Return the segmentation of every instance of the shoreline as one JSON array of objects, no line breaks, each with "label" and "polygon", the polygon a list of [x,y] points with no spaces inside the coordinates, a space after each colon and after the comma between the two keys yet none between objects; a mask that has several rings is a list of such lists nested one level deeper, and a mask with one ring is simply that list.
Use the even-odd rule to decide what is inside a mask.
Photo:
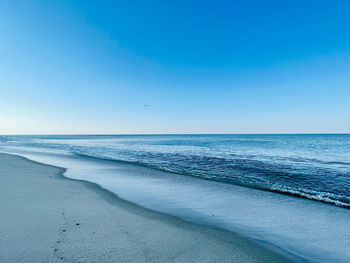
[{"label": "shoreline", "polygon": [[[60,218],[62,222],[55,227],[56,231],[52,231],[52,226],[48,226],[45,222],[40,222],[40,226],[46,230],[37,236],[33,235],[33,228],[39,227],[23,223],[26,231],[22,232],[24,236],[30,235],[35,240],[25,245],[33,248],[28,251],[39,249],[41,251],[35,259],[22,258],[10,259],[19,255],[10,252],[20,249],[12,242],[18,240],[9,240],[8,234],[0,237],[1,243],[5,244],[7,253],[0,252],[1,257],[0,262],[29,262],[42,261],[44,256],[46,262],[56,262],[60,260],[64,262],[78,262],[81,257],[85,258],[82,262],[99,262],[103,256],[103,262],[112,262],[116,260],[120,262],[162,262],[166,261],[175,262],[213,262],[218,260],[222,262],[291,262],[286,258],[275,252],[260,246],[249,240],[232,232],[209,226],[190,223],[174,216],[153,211],[120,198],[115,194],[101,187],[96,183],[68,178],[63,175],[66,169],[29,160],[22,156],[7,154],[0,154],[0,163],[3,168],[0,173],[0,181],[7,177],[2,185],[9,185],[14,184],[13,179],[18,183],[18,179],[28,179],[18,174],[20,172],[28,175],[28,166],[32,172],[31,176],[40,177],[41,184],[46,184],[54,179],[55,183],[49,183],[54,190],[65,197],[53,199],[57,202],[47,204],[47,200],[38,199],[42,206],[48,205],[55,210],[50,213],[61,214]],[[50,232],[54,237],[50,245],[46,246],[41,242],[40,238]],[[9,207],[1,205],[1,210],[8,210],[20,217],[22,212],[20,208]],[[11,229],[16,222],[8,222],[5,217],[3,221],[4,231],[8,232],[7,225]],[[92,208],[103,212],[103,218],[97,217]],[[31,203],[24,204],[30,211],[30,206],[35,209],[38,204]],[[125,237],[130,235],[137,238],[132,242]],[[49,218],[45,215],[48,221],[59,221],[59,218]],[[78,221],[78,225],[68,224],[71,220]],[[57,182],[70,187],[67,189],[59,186]],[[9,160],[15,167],[7,167]],[[82,230],[84,225],[91,225],[88,229]],[[11,178],[5,174],[11,173],[15,178]],[[35,185],[29,185],[36,193]],[[71,218],[74,213],[78,219]],[[64,202],[58,206],[57,201]],[[17,168],[17,174],[12,171]],[[39,210],[46,210],[45,206]],[[15,233],[19,238],[21,234]],[[106,240],[108,244],[102,245]],[[91,232],[91,228],[97,230]],[[110,231],[115,233],[111,236]],[[1,188],[1,193],[5,192]],[[6,199],[6,194],[2,194]]]},{"label": "shoreline", "polygon": [[[301,198],[310,201],[314,201],[329,205],[335,206],[341,208],[350,209],[350,204],[340,202],[332,199],[328,200],[322,199],[316,197],[310,196],[306,193],[302,192],[294,192],[291,190],[287,190],[271,189],[250,185],[241,184],[237,183],[223,182],[219,180],[204,178],[206,177],[192,177],[194,178],[198,178],[202,180],[206,180],[206,181],[223,183],[236,186],[248,188],[256,190],[269,192],[287,196],[292,197]],[[186,174],[175,172],[169,170],[163,169],[157,168],[159,167],[154,167],[140,163],[134,163],[130,161],[118,160],[111,159],[98,157],[92,157],[88,155],[80,154],[75,154],[82,157],[89,159],[97,159],[101,161],[111,162],[115,162],[128,165],[137,166],[142,168],[153,169],[162,172],[179,175],[186,176],[191,176]],[[31,161],[33,160],[27,159]],[[108,191],[110,190],[104,189]],[[18,154],[13,154],[16,155]]]}]

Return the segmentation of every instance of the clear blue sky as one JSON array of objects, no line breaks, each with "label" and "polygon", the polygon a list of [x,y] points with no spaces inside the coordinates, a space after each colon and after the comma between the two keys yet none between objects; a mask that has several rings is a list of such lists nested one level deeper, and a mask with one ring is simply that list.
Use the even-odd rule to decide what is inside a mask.
[{"label": "clear blue sky", "polygon": [[0,8],[0,134],[57,133],[311,133],[350,132],[350,1],[192,1],[116,1],[91,1],[39,0],[35,1],[1,0]]}]

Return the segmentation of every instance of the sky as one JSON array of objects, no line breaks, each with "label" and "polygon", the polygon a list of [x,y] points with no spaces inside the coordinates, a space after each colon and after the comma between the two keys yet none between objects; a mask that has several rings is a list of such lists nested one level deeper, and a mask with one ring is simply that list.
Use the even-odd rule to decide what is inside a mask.
[{"label": "sky", "polygon": [[350,1],[278,1],[222,1],[190,0],[166,1],[127,1],[7,0],[1,0],[0,8],[0,134],[92,134],[205,133],[350,133]]}]

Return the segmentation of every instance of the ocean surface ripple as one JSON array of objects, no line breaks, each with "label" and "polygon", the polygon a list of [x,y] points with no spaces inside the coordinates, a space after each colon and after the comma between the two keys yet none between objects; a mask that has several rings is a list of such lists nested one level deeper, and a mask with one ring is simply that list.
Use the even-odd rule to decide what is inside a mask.
[{"label": "ocean surface ripple", "polygon": [[337,135],[135,135],[35,136],[0,136],[0,148],[39,148],[43,150],[68,152],[95,158],[129,162],[175,173],[211,180],[286,194],[328,203],[350,209],[350,135],[342,135]]}]

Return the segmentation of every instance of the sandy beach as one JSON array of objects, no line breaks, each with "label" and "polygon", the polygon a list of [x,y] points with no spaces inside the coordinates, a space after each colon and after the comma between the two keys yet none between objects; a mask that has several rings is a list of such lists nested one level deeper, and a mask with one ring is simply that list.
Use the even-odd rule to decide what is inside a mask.
[{"label": "sandy beach", "polygon": [[0,154],[0,262],[184,262],[289,262],[285,258],[242,237],[230,232],[206,226],[189,223],[175,217],[151,211],[123,200],[93,183],[68,179],[63,176],[64,169],[45,165],[33,162],[19,156]]}]

